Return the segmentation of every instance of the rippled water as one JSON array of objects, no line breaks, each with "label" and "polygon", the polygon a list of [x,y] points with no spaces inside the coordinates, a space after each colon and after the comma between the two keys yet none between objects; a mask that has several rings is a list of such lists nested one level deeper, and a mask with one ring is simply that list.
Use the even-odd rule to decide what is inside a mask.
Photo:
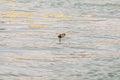
[{"label": "rippled water", "polygon": [[[0,79],[3,80],[27,80],[25,79],[32,80],[120,80],[120,26],[119,4],[119,0],[108,0],[104,1],[90,0],[90,3],[86,0],[73,0],[75,1],[69,0],[35,0],[37,1],[31,0],[0,0],[0,41],[1,39],[0,46]],[[59,45],[57,35],[64,32],[66,33],[66,37],[62,39],[62,43]]]}]

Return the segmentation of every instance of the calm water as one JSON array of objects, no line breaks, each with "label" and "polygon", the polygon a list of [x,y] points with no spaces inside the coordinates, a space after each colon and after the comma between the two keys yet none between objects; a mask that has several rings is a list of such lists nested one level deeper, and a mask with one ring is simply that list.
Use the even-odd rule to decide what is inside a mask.
[{"label": "calm water", "polygon": [[[104,0],[106,1],[100,0],[101,1],[95,0],[39,0],[1,0],[0,3],[0,61],[0,79],[3,80],[61,80],[120,80],[120,0]],[[67,34],[66,37],[62,39],[62,44],[59,45],[57,35],[64,32]]]}]

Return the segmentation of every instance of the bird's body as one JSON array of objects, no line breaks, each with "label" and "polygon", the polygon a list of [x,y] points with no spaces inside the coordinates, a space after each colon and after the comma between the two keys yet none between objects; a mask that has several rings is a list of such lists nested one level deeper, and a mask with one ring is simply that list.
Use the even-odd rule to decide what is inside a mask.
[{"label": "bird's body", "polygon": [[66,34],[64,33],[61,34],[60,35],[59,33],[58,38],[62,38],[65,37]]},{"label": "bird's body", "polygon": [[61,42],[61,38],[64,38],[66,34],[64,33],[58,35],[59,41],[60,44]]}]

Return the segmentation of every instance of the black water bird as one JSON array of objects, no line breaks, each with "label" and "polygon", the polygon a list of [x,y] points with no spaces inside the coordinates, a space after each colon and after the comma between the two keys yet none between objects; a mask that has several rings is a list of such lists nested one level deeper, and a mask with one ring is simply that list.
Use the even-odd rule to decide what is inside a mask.
[{"label": "black water bird", "polygon": [[60,44],[61,42],[61,38],[63,38],[67,35],[64,33],[58,35],[59,41]]}]

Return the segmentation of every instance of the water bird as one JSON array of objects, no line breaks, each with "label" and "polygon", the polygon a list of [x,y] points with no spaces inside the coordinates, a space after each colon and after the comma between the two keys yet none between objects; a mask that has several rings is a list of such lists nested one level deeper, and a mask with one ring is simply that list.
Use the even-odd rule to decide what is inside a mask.
[{"label": "water bird", "polygon": [[60,44],[61,42],[61,38],[63,38],[67,35],[64,33],[58,35],[59,41]]}]

